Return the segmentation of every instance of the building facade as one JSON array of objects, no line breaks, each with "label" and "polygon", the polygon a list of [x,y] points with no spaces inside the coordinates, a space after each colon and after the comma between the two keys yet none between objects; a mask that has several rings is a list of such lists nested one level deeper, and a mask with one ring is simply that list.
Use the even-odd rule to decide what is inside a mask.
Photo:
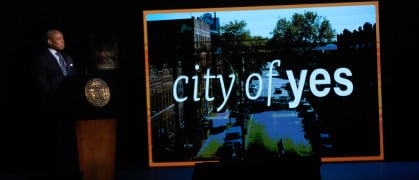
[{"label": "building facade", "polygon": [[[186,19],[151,21],[147,21],[148,55],[148,62],[150,66],[157,69],[162,69],[162,74],[156,73],[155,81],[150,81],[150,85],[152,100],[150,101],[151,107],[158,110],[152,114],[151,120],[153,151],[153,160],[157,161],[162,160],[186,160],[191,159],[198,150],[207,134],[206,119],[213,110],[213,102],[205,100],[206,85],[204,77],[206,71],[212,67],[211,38],[210,25],[201,18],[192,18]],[[186,101],[182,102],[176,102],[173,97],[173,87],[178,97],[188,97]],[[174,88],[173,83],[178,76],[184,76],[188,77],[188,81],[180,81]],[[169,72],[169,75],[164,75],[164,71]],[[209,90],[212,89],[212,83],[210,83]],[[150,80],[152,72],[150,68]],[[209,91],[211,97],[213,92]]]}]

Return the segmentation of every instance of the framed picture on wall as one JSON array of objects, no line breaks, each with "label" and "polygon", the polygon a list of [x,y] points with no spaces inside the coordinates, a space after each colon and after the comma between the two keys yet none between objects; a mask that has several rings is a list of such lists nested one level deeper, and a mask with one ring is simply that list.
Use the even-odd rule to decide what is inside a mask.
[{"label": "framed picture on wall", "polygon": [[91,42],[92,48],[92,63],[94,67],[94,69],[101,71],[102,70],[113,70],[118,69],[119,65],[118,48],[118,44],[117,40],[114,36],[108,35],[98,35],[93,37],[92,38]]}]

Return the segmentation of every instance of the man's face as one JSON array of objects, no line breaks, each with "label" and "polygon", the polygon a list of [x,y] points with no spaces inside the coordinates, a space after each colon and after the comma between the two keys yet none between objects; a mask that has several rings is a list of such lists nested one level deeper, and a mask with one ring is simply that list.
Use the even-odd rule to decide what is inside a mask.
[{"label": "man's face", "polygon": [[62,33],[59,32],[55,32],[51,34],[48,39],[48,43],[50,47],[56,50],[63,50],[65,47],[64,37],[63,37]]}]

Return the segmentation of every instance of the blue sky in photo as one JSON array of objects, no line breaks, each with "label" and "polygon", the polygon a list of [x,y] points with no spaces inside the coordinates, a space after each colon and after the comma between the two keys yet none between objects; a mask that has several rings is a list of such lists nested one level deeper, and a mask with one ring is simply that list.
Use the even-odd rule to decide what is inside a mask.
[{"label": "blue sky in photo", "polygon": [[292,14],[299,13],[301,14],[307,11],[316,12],[318,15],[327,19],[331,22],[332,27],[335,31],[338,34],[342,33],[345,28],[351,31],[356,30],[366,22],[373,24],[375,24],[377,20],[376,14],[377,8],[375,5],[371,4],[351,5],[319,7],[300,7],[282,8],[279,6],[273,8],[268,6],[267,9],[250,9],[251,7],[247,10],[243,9],[231,9],[225,10],[221,9],[208,9],[178,10],[170,12],[171,11],[147,11],[145,15],[146,17],[146,21],[165,20],[176,19],[185,19],[193,17],[199,17],[206,13],[211,13],[214,18],[214,11],[216,15],[220,20],[220,25],[222,26],[236,20],[238,21],[243,20],[247,23],[246,27],[250,32],[252,36],[271,37],[271,33],[275,26],[277,21],[281,18],[286,18],[287,20],[291,20]]}]

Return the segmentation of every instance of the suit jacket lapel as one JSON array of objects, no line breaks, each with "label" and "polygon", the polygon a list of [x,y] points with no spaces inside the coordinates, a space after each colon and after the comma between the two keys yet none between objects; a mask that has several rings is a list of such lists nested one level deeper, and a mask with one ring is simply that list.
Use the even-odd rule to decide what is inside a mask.
[{"label": "suit jacket lapel", "polygon": [[[52,53],[48,51],[50,53],[48,53],[52,63],[53,67],[54,65],[54,69],[55,69],[62,74],[63,74],[63,73],[59,64],[56,58]],[[64,60],[65,61],[66,61],[64,57],[63,56]]]}]

